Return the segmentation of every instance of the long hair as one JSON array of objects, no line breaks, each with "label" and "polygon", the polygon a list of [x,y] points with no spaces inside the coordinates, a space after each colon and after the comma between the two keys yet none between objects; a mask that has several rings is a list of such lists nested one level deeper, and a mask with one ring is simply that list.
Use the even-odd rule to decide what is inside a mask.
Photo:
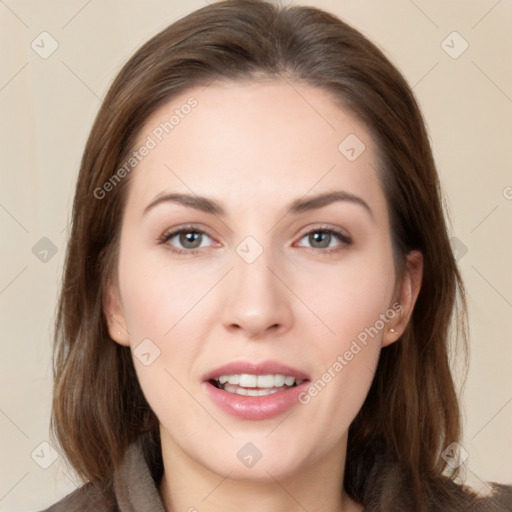
[{"label": "long hair", "polygon": [[354,499],[364,504],[381,502],[382,510],[405,510],[429,510],[438,505],[453,511],[464,495],[450,491],[458,472],[450,470],[441,454],[446,447],[462,437],[458,398],[450,366],[451,320],[456,320],[458,340],[462,340],[467,359],[467,321],[463,285],[450,244],[441,190],[425,124],[415,97],[401,74],[377,46],[337,17],[316,8],[296,6],[283,7],[259,0],[226,0],[204,7],[177,21],[144,44],[124,65],[107,93],[87,140],[77,183],[63,281],[56,321],[54,352],[54,392],[51,429],[78,475],[85,481],[96,481],[108,486],[127,446],[145,432],[147,440],[144,449],[156,477],[162,472],[158,421],[144,398],[134,370],[130,349],[110,340],[104,310],[105,287],[115,273],[120,227],[130,174],[115,184],[103,198],[98,191],[128,159],[136,138],[148,117],[167,101],[191,88],[217,80],[230,81],[275,79],[307,84],[323,89],[366,126],[377,144],[379,164],[378,172],[390,212],[394,260],[398,276],[404,276],[406,253],[417,248],[424,257],[423,283],[409,325],[398,341],[383,349],[369,394],[349,430],[344,487]]}]

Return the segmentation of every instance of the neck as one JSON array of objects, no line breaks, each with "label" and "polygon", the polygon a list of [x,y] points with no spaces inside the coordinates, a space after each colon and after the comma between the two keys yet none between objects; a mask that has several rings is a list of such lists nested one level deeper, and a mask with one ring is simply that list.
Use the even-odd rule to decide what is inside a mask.
[{"label": "neck", "polygon": [[167,512],[219,512],[237,512],[241,510],[252,512],[264,510],[270,512],[344,512],[361,512],[363,508],[352,500],[345,492],[342,485],[343,481],[346,446],[346,437],[341,447],[333,451],[321,460],[306,466],[285,476],[273,475],[269,469],[256,480],[233,478],[232,471],[227,470],[225,475],[220,475],[206,468],[191,458],[162,433],[162,452],[164,464],[164,472],[160,487],[160,493]]}]

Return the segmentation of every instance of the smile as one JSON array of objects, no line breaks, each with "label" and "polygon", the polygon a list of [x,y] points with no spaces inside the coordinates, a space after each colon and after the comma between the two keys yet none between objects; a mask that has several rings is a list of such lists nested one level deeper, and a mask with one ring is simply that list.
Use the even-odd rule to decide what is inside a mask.
[{"label": "smile", "polygon": [[244,420],[260,420],[269,419],[281,415],[299,404],[298,396],[310,383],[309,375],[301,371],[280,363],[269,361],[261,363],[253,363],[242,361],[227,364],[205,375],[203,379],[203,389],[211,401],[223,411],[228,414]]},{"label": "smile", "polygon": [[303,379],[298,379],[292,376],[288,376],[281,374],[268,374],[264,375],[244,374],[233,374],[231,375],[223,375],[216,379],[211,379],[211,383],[216,387],[229,393],[233,393],[244,396],[265,396],[279,392],[298,385],[302,384]]}]

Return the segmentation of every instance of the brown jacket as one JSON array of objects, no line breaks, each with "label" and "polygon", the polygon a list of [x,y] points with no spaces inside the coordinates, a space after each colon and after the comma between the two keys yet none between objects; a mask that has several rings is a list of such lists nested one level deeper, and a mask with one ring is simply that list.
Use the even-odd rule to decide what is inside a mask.
[{"label": "brown jacket", "polygon": [[[121,465],[114,475],[114,485],[102,492],[94,484],[89,482],[67,496],[43,512],[166,512],[156,484],[151,475],[150,469],[138,443],[134,443],[128,449]],[[512,512],[512,487],[499,484],[492,484],[495,490],[493,495],[480,501],[467,512]],[[381,511],[388,510],[379,506],[365,509],[365,512]],[[392,512],[415,512],[403,509]]]}]

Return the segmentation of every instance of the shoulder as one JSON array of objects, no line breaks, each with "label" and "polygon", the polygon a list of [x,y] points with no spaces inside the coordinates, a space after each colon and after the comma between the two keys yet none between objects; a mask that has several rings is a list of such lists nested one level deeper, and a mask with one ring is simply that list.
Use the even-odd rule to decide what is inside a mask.
[{"label": "shoulder", "polygon": [[439,500],[435,500],[435,506],[431,508],[436,512],[443,512],[450,510],[457,512],[512,512],[512,486],[493,482],[486,482],[487,491],[483,494],[464,484],[458,484],[450,481],[443,491],[444,497]]},{"label": "shoulder", "polygon": [[157,487],[158,467],[153,461],[149,463],[144,448],[144,443],[147,437],[143,435],[131,444],[125,452],[121,462],[116,468],[111,479],[101,480],[86,483],[43,512],[117,512],[120,510],[166,512]]},{"label": "shoulder", "polygon": [[479,498],[476,502],[474,508],[474,512],[508,512],[512,511],[512,485],[508,485],[491,482],[489,484],[490,488],[490,492],[487,496]]},{"label": "shoulder", "polygon": [[[507,485],[494,482],[485,482],[486,492],[478,492],[466,483],[457,482],[445,475],[428,479],[426,487],[426,499],[425,510],[429,512],[512,512],[512,485]],[[363,501],[365,505],[364,512],[381,512],[385,510],[391,510],[410,511],[418,509],[417,496],[412,492],[399,468],[396,466],[384,471],[373,480],[374,485],[368,486]]]},{"label": "shoulder", "polygon": [[92,482],[88,482],[66,496],[59,501],[41,512],[114,512],[118,510],[114,493],[111,487],[102,489],[97,485]]}]

